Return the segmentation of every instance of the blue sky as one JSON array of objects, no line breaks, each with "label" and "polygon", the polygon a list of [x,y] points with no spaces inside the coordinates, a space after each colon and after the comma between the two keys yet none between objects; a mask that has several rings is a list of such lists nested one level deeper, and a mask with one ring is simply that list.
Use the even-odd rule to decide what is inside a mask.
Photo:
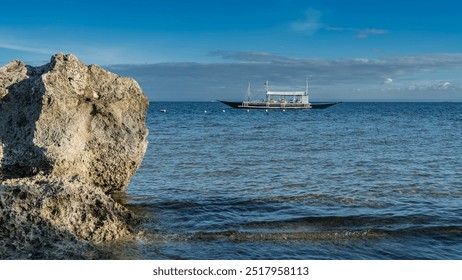
[{"label": "blue sky", "polygon": [[409,100],[462,101],[462,19],[460,12],[462,5],[455,1],[289,1],[240,1],[85,1],[27,1],[5,1],[0,12],[0,65],[5,64],[16,58],[32,65],[43,65],[55,52],[72,53],[88,64],[99,64],[119,74],[135,78],[151,100],[163,101],[232,99],[236,101],[245,97],[248,82],[252,83],[256,95],[260,94],[265,79],[275,88],[303,88],[306,76],[310,80],[312,100]]}]

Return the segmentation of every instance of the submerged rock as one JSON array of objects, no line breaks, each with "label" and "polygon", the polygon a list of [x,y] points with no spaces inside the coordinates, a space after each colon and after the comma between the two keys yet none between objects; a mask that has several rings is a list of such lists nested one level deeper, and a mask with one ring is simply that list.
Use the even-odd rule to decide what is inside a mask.
[{"label": "submerged rock", "polygon": [[[145,117],[149,102],[134,79],[121,77],[94,65],[87,66],[72,55],[56,54],[48,64],[38,67],[31,67],[19,61],[14,61],[0,68],[0,211],[0,258],[54,258],[60,256],[72,258],[87,258],[79,254],[65,255],[78,247],[92,246],[90,244],[131,236],[135,218],[133,214],[112,199],[108,194],[125,190],[131,178],[141,163],[147,147]],[[56,255],[40,255],[45,248],[50,251],[65,253]]]}]

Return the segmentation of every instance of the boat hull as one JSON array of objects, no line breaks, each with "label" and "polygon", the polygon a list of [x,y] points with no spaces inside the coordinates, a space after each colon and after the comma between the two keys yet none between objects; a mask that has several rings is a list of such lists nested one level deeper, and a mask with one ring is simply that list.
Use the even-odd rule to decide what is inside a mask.
[{"label": "boat hull", "polygon": [[245,104],[244,102],[240,102],[224,101],[218,100],[221,102],[233,108],[240,109],[276,109],[283,110],[287,109],[291,110],[296,109],[324,109],[334,105],[338,103],[334,102],[328,103],[322,103],[320,102],[310,103],[308,107],[306,104],[289,104],[291,103],[283,104],[268,104],[264,103],[258,104]]}]

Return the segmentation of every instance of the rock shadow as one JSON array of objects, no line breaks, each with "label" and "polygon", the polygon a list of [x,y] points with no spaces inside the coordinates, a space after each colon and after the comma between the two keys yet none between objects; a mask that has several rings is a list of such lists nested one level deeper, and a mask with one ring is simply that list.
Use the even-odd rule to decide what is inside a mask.
[{"label": "rock shadow", "polygon": [[51,170],[51,165],[44,152],[43,148],[37,146],[33,141],[36,127],[36,123],[40,115],[43,104],[44,85],[40,76],[45,72],[45,67],[36,67],[25,66],[27,70],[27,76],[23,79],[6,87],[8,93],[0,99],[0,180],[5,179],[29,177],[41,172],[48,174]]}]

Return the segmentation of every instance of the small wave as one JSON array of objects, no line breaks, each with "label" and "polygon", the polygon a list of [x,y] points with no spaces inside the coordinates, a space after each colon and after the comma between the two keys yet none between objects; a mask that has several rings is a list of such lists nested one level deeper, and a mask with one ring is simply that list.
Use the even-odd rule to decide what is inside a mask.
[{"label": "small wave", "polygon": [[243,225],[244,227],[253,228],[281,228],[305,226],[318,227],[334,227],[338,228],[351,227],[374,227],[392,225],[396,226],[414,224],[428,224],[436,219],[431,216],[422,215],[406,216],[364,216],[360,215],[358,216],[330,216],[308,217],[297,218],[278,221],[263,221],[251,222]]},{"label": "small wave", "polygon": [[327,232],[275,232],[271,233],[265,232],[253,232],[237,231],[229,230],[231,231],[209,232],[183,233],[169,233],[163,234],[159,233],[151,234],[147,234],[145,238],[159,243],[180,242],[203,241],[223,240],[224,239],[235,242],[247,242],[270,241],[312,241],[335,240],[353,239],[369,237],[377,237],[381,236],[381,232],[372,232],[367,230],[361,231],[349,231]]},{"label": "small wave", "polygon": [[155,203],[152,204],[153,209],[154,208],[164,208],[172,210],[179,210],[181,209],[190,208],[200,207],[203,206],[199,203],[189,201],[171,200],[163,202]]},{"label": "small wave", "polygon": [[397,230],[370,229],[358,230],[345,230],[325,231],[303,232],[264,232],[244,231],[230,230],[226,231],[210,232],[205,231],[190,233],[157,233],[147,234],[145,238],[159,243],[180,242],[203,241],[209,241],[226,240],[234,242],[260,242],[273,241],[277,242],[320,241],[342,241],[364,239],[369,239],[403,237],[416,237],[424,235],[436,238],[458,238],[462,237],[462,226],[444,226],[439,227],[415,227]]},{"label": "small wave", "polygon": [[191,235],[191,239],[196,240],[203,240],[226,239],[237,242],[275,241],[311,241],[338,240],[353,239],[369,237],[379,237],[380,233],[367,230],[363,230],[359,231],[345,231],[323,232],[274,232],[270,233],[266,232],[251,232],[235,231],[211,232],[201,232]]}]

